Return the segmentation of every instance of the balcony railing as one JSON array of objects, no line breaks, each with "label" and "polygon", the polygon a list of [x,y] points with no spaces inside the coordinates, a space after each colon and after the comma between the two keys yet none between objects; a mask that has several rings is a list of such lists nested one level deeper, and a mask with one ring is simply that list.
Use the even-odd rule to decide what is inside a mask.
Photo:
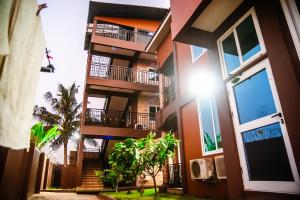
[{"label": "balcony railing", "polygon": [[127,128],[131,128],[147,130],[154,130],[155,128],[155,121],[151,119],[155,119],[155,113],[145,113],[129,112],[115,111],[111,110],[97,109],[88,108],[86,109],[85,118],[85,123],[91,125],[95,125],[107,127]]},{"label": "balcony railing", "polygon": [[156,73],[143,70],[140,70],[124,67],[112,65],[106,66],[100,64],[102,63],[93,63],[91,64],[90,75],[92,77],[100,78],[102,79],[117,80],[129,82],[145,84],[150,85],[158,85],[158,79],[159,75]]},{"label": "balcony railing", "polygon": [[164,93],[164,105],[166,106],[173,102],[175,99],[175,84],[173,80],[170,85],[164,88],[163,95]]},{"label": "balcony railing", "polygon": [[168,170],[168,174],[169,182],[170,187],[182,187],[182,183],[181,168],[181,164],[179,163],[175,164],[172,164],[167,166]]},{"label": "balcony railing", "polygon": [[132,42],[140,43],[145,44],[145,45],[149,43],[152,38],[152,36],[145,34],[147,33],[133,31],[120,28],[113,28],[97,26],[96,30],[95,31],[96,35],[109,38],[127,41]]}]

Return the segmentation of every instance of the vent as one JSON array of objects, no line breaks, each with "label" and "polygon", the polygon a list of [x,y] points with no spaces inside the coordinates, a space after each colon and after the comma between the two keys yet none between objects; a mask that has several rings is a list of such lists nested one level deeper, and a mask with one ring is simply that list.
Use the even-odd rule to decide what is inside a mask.
[{"label": "vent", "polygon": [[227,178],[225,169],[224,156],[222,155],[220,156],[216,156],[214,157],[216,170],[217,178],[220,179],[225,179]]},{"label": "vent", "polygon": [[198,159],[190,160],[190,164],[191,178],[194,179],[209,179],[213,177],[214,173],[213,174],[214,170],[213,159],[211,158],[206,158],[204,159]]}]

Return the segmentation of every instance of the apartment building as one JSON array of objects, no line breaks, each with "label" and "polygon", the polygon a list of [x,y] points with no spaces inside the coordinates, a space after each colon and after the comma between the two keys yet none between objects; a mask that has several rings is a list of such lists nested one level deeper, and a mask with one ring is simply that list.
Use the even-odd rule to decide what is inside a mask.
[{"label": "apartment building", "polygon": [[180,158],[177,162],[181,167],[181,177],[184,193],[203,197],[237,199],[299,199],[300,187],[299,177],[300,161],[300,142],[298,133],[300,92],[299,32],[299,2],[295,0],[259,1],[236,0],[232,1],[206,0],[190,0],[188,4],[184,1],[171,0],[170,13],[164,20],[151,41],[146,48],[146,52],[151,53],[157,52],[158,64],[155,69],[160,73],[159,80],[160,109],[156,115],[156,126],[160,131],[176,130],[181,141]]},{"label": "apartment building", "polygon": [[[106,3],[93,1],[90,1],[87,24],[87,30],[85,42],[85,48],[88,54],[86,70],[86,78],[83,101],[83,111],[80,130],[81,136],[78,153],[76,181],[78,187],[85,188],[95,188],[99,189],[98,181],[94,179],[88,179],[88,173],[94,173],[93,169],[105,168],[107,164],[108,155],[116,142],[129,137],[139,138],[144,137],[152,130],[156,130],[155,118],[155,114],[159,109],[159,99],[158,95],[159,87],[159,75],[155,72],[156,60],[156,53],[145,53],[145,47],[149,43],[167,11],[166,9],[150,7]],[[102,144],[100,148],[95,150],[91,150],[84,148],[84,142],[86,138],[95,138],[102,139]]]}]

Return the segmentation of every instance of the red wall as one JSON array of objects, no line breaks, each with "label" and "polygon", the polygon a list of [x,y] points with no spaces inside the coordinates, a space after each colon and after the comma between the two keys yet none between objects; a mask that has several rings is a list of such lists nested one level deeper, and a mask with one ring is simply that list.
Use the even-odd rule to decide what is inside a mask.
[{"label": "red wall", "polygon": [[[181,118],[182,133],[183,139],[184,151],[184,155],[186,170],[186,178],[187,194],[204,197],[219,197],[223,198],[227,196],[226,181],[222,181],[218,183],[212,183],[204,182],[200,180],[192,180],[190,174],[190,165],[189,161],[192,159],[197,159],[205,157],[207,158],[216,156],[221,154],[215,154],[208,156],[202,156],[202,147],[200,135],[200,128],[199,119],[196,100],[193,101],[180,108]],[[195,69],[206,68],[208,67],[208,54],[206,53],[204,54],[198,59],[193,63],[191,53],[191,46],[181,43],[176,42],[176,53],[177,69],[180,97],[184,96],[189,95],[187,87],[188,87],[188,81],[192,71]]]},{"label": "red wall", "polygon": [[[188,2],[183,0],[172,0],[170,1],[171,7],[171,13],[172,21],[171,25],[172,33],[172,38],[174,39],[184,26],[190,18],[199,5],[201,4],[202,0],[189,0]],[[175,23],[172,22],[177,22]]]}]

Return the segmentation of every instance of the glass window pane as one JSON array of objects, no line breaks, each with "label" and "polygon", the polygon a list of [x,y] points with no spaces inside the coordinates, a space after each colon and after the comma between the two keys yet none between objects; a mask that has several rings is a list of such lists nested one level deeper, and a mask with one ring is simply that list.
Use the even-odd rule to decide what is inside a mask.
[{"label": "glass window pane", "polygon": [[251,130],[242,133],[243,140],[245,151],[249,176],[249,179],[253,181],[294,181],[286,150],[282,134],[281,128],[279,123],[273,124]]},{"label": "glass window pane", "polygon": [[215,137],[213,124],[212,117],[211,107],[209,98],[201,98],[200,101],[200,109],[202,125],[203,135],[204,138],[203,139],[205,147],[205,150],[206,152],[216,150]]},{"label": "glass window pane", "polygon": [[269,82],[268,79],[266,70],[265,69],[252,76],[238,84],[233,87],[234,91],[235,97],[239,118],[240,124],[241,124],[258,119],[276,112],[276,109]]},{"label": "glass window pane", "polygon": [[240,66],[240,62],[239,59],[236,45],[233,33],[231,33],[222,43],[224,54],[224,58],[228,74]]},{"label": "glass window pane", "polygon": [[192,58],[194,59],[198,58],[205,50],[205,48],[200,47],[192,45],[192,55],[193,53]]},{"label": "glass window pane", "polygon": [[242,56],[243,61],[245,61],[252,57],[254,55],[261,50],[261,49],[256,32],[253,21],[252,17],[251,15],[247,17],[236,29],[237,34],[240,45]]},{"label": "glass window pane", "polygon": [[222,141],[220,128],[218,116],[217,110],[217,106],[216,103],[215,98],[212,97],[211,99],[212,107],[213,117],[215,132],[217,145],[217,149],[221,149],[222,147]]}]

